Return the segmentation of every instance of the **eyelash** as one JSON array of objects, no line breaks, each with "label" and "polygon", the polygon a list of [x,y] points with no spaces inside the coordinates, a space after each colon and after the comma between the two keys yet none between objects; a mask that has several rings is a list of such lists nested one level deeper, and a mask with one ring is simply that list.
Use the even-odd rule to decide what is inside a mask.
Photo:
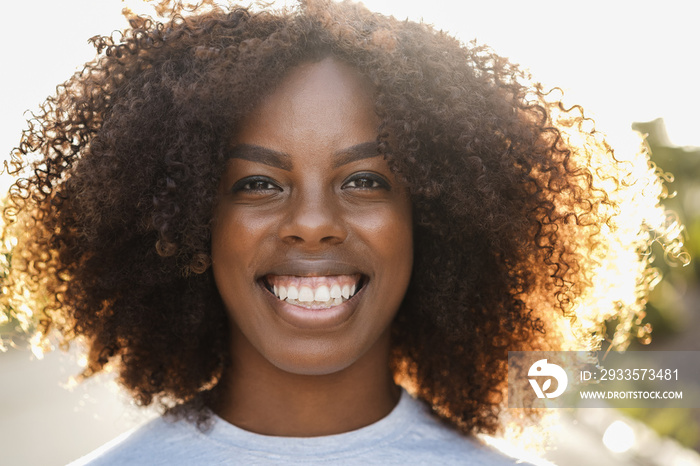
[{"label": "eyelash", "polygon": [[[382,177],[378,175],[370,173],[359,173],[350,177],[343,185],[341,189],[359,189],[363,190],[384,189],[390,191],[391,188],[388,182]],[[346,186],[350,183],[356,183],[361,180],[369,180],[372,184],[372,186],[367,186],[363,187],[355,186],[352,187]]]},{"label": "eyelash", "polygon": [[[368,190],[383,189],[390,191],[392,186],[382,177],[378,175],[370,173],[358,173],[353,175],[343,183],[341,189],[351,189]],[[232,186],[231,192],[236,193],[243,191],[255,193],[261,193],[267,191],[283,191],[280,187],[268,178],[261,176],[254,176],[241,179]],[[370,182],[372,186],[347,186],[351,183],[357,184],[361,180],[366,180]],[[251,187],[257,183],[258,187]],[[263,185],[266,187],[261,187]]]},{"label": "eyelash", "polygon": [[[259,176],[250,177],[244,178],[235,183],[231,189],[231,192],[236,193],[241,191],[256,192],[261,192],[268,191],[272,190],[281,191],[281,188],[274,183],[269,179],[265,177]],[[247,186],[255,184],[263,184],[267,187],[262,187],[252,188]]]}]

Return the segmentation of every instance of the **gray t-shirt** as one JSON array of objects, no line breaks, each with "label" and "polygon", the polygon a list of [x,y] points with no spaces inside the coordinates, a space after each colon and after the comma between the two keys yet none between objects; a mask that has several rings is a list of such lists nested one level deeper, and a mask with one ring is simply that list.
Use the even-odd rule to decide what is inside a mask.
[{"label": "gray t-shirt", "polygon": [[500,466],[516,464],[516,460],[507,457],[469,437],[460,434],[434,417],[426,406],[403,391],[399,402],[389,415],[373,424],[350,432],[334,435],[306,438],[277,437],[262,435],[243,430],[217,417],[211,429],[204,433],[187,421],[170,421],[165,418],[158,418],[133,431],[118,438],[70,465],[110,466],[117,465],[230,465],[238,464],[253,465],[325,464],[356,465],[380,464],[385,465],[449,465]]}]

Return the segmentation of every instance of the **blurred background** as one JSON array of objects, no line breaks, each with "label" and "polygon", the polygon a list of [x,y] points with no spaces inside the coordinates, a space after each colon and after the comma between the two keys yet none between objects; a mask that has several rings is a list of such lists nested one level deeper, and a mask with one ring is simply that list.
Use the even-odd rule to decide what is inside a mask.
[{"label": "blurred background", "polygon": [[[673,0],[663,2],[590,0],[586,2],[541,1],[365,0],[368,8],[403,19],[421,20],[451,32],[466,43],[474,39],[527,68],[544,87],[562,87],[566,104],[581,104],[618,150],[634,150],[639,144],[638,133],[646,134],[654,163],[670,174],[668,207],[676,212],[687,228],[686,246],[694,261],[687,267],[670,266],[658,252],[656,263],[666,277],[653,292],[647,310],[647,320],[654,328],[649,345],[633,345],[633,350],[700,350],[700,89],[698,78],[700,74],[700,2]],[[70,377],[80,371],[79,351],[55,351],[39,359],[17,340],[17,349],[10,343],[0,357],[0,463],[12,465],[61,465],[86,453],[156,414],[137,410],[105,376],[77,387],[67,387]],[[27,0],[3,5],[5,25],[0,31],[0,90],[0,155],[5,157],[17,143],[25,122],[24,111],[33,110],[95,52],[86,39],[127,26],[119,11],[126,6],[138,11],[150,11],[142,0]],[[559,465],[700,465],[700,410],[609,409],[577,409],[563,413],[546,459]],[[13,321],[0,324],[0,335],[11,336],[19,324]],[[0,175],[0,186],[4,192],[8,182]]]}]

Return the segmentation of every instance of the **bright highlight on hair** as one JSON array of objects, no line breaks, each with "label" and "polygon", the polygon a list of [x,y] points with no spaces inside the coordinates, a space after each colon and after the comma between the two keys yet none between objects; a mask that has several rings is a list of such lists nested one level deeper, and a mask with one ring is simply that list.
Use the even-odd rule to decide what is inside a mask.
[{"label": "bright highlight on hair", "polygon": [[579,107],[565,108],[556,94],[545,92],[526,73],[485,46],[466,45],[427,26],[372,14],[362,6],[309,0],[280,13],[254,13],[243,8],[224,9],[207,0],[193,13],[163,0],[160,20],[130,14],[131,30],[92,40],[101,55],[59,88],[28,126],[6,169],[16,177],[5,206],[0,266],[3,318],[16,320],[39,352],[81,338],[88,347],[85,378],[114,364],[122,383],[142,406],[156,402],[170,410],[185,406],[198,412],[218,396],[217,383],[230,362],[227,321],[210,271],[210,225],[218,180],[225,164],[224,147],[232,129],[295,65],[332,56],[352,66],[374,85],[380,152],[410,191],[414,212],[415,263],[411,284],[393,326],[392,369],[396,380],[435,407],[435,411],[464,432],[498,430],[505,394],[508,350],[599,349],[612,322],[617,322],[611,346],[623,349],[632,338],[646,339],[650,330],[643,322],[646,295],[660,277],[651,267],[651,243],[658,243],[669,262],[687,263],[682,242],[683,228],[659,204],[665,193],[661,175],[643,150],[613,151]]}]

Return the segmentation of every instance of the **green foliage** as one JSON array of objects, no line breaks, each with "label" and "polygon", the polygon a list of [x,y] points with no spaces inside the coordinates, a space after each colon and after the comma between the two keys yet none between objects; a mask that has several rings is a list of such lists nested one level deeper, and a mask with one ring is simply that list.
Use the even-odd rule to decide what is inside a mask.
[{"label": "green foliage", "polygon": [[[690,266],[681,267],[666,258],[658,245],[654,245],[652,252],[654,257],[653,265],[662,272],[664,279],[650,295],[646,311],[646,319],[653,327],[653,343],[649,349],[660,350],[668,349],[695,350],[700,348],[672,347],[684,333],[698,334],[699,328],[692,328],[693,316],[700,308],[687,297],[700,294],[700,213],[700,147],[677,147],[669,141],[662,118],[644,123],[634,123],[633,128],[643,134],[648,134],[646,139],[653,162],[667,174],[669,195],[663,202],[665,207],[675,214],[685,227],[685,247],[691,258]],[[625,414],[642,421],[661,435],[673,438],[685,446],[700,450],[700,410],[674,409],[621,409]],[[638,343],[629,349],[643,349]]]},{"label": "green foliage", "polygon": [[697,449],[700,444],[700,425],[694,415],[697,415],[697,410],[692,410],[676,408],[663,409],[641,408],[619,408],[619,411],[631,418],[640,420],[661,436],[673,438],[685,447],[693,448]]},{"label": "green foliage", "polygon": [[660,247],[656,243],[652,249],[654,259],[653,266],[660,270],[664,279],[650,295],[647,310],[647,320],[654,328],[653,339],[659,342],[675,337],[681,331],[688,330],[686,325],[688,317],[693,310],[686,298],[692,291],[700,290],[700,263],[697,259],[700,255],[700,147],[683,147],[673,146],[669,139],[662,119],[657,119],[650,122],[633,124],[634,129],[647,136],[646,141],[650,151],[651,161],[666,173],[669,196],[662,202],[671,215],[675,215],[685,227],[685,247],[691,258],[690,266],[682,267],[666,258]]}]

